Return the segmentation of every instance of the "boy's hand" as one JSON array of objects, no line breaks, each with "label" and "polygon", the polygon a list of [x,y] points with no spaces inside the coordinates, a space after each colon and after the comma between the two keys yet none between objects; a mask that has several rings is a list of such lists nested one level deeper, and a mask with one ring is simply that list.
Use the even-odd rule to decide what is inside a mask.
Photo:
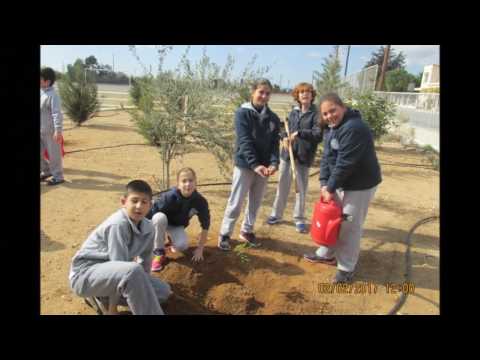
[{"label": "boy's hand", "polygon": [[194,254],[192,258],[192,261],[196,262],[200,262],[200,261],[204,260],[203,255],[203,247],[198,246],[194,251]]},{"label": "boy's hand", "polygon": [[290,135],[290,140],[289,138],[290,142],[292,142],[293,143],[296,139],[298,136],[298,131],[295,132],[291,134]]},{"label": "boy's hand", "polygon": [[53,139],[59,144],[61,144],[62,140],[63,140],[63,136],[61,132],[59,132],[55,131],[53,135]]}]

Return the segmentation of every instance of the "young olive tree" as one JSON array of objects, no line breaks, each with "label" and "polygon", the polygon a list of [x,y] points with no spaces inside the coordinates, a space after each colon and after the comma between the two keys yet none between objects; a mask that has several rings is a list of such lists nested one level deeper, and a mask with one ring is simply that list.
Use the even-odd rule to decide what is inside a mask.
[{"label": "young olive tree", "polygon": [[[213,154],[224,178],[232,171],[235,138],[233,128],[233,113],[240,104],[249,100],[250,95],[248,87],[251,80],[263,75],[269,69],[263,68],[253,70],[255,58],[249,63],[238,79],[233,77],[234,58],[229,55],[223,68],[211,61],[204,49],[200,60],[193,64],[189,59],[189,46],[185,51],[174,71],[164,71],[162,67],[164,59],[171,47],[157,46],[159,64],[157,77],[149,74],[151,81],[139,82],[137,108],[129,111],[139,131],[150,143],[158,148],[161,156],[163,172],[161,186],[167,189],[170,185],[170,165],[172,160],[184,154],[192,146],[206,149]],[[130,46],[131,52],[139,59],[134,46]]]}]

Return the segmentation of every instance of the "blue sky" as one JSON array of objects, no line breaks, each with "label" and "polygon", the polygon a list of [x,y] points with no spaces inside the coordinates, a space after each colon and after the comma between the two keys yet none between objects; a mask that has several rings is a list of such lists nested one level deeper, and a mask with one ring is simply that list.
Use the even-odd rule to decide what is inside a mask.
[{"label": "blue sky", "polygon": [[[233,55],[235,59],[234,73],[239,74],[256,53],[257,57],[256,65],[260,66],[271,65],[271,69],[267,76],[270,80],[284,87],[293,87],[296,83],[304,81],[311,82],[313,70],[322,71],[323,58],[333,51],[333,45],[206,45],[206,51],[212,61],[223,67],[229,54]],[[59,71],[79,58],[84,59],[93,54],[99,63],[113,65],[116,71],[121,71],[129,75],[143,75],[143,69],[126,45],[41,45],[41,66],[49,66]],[[434,64],[439,64],[439,45],[391,45],[396,52],[402,51],[406,56],[406,70],[416,75],[422,71],[425,65]],[[381,45],[352,45],[350,52],[348,67],[348,74],[360,71],[371,55]],[[157,54],[154,45],[137,45],[137,52],[144,64],[151,67],[154,73],[158,67]],[[187,45],[174,45],[173,49],[165,59],[164,69],[174,69],[185,50]],[[204,45],[192,45],[189,58],[194,62],[200,58]],[[343,74],[346,56],[346,46],[341,46],[342,75]]]}]

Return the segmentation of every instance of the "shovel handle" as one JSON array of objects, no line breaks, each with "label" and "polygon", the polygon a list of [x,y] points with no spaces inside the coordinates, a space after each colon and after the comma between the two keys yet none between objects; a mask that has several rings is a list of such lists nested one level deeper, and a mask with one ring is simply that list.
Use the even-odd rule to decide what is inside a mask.
[{"label": "shovel handle", "polygon": [[[293,180],[295,184],[295,192],[298,193],[298,185],[296,179],[295,161],[294,159],[292,146],[289,140],[288,151],[289,149],[289,154]],[[285,129],[288,137],[290,138],[290,133],[288,123],[288,117],[285,121]]]}]

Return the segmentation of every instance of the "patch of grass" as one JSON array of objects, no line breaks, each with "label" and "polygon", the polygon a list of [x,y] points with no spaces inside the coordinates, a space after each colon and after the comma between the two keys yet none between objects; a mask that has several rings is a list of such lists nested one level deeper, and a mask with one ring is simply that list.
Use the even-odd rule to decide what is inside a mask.
[{"label": "patch of grass", "polygon": [[429,145],[425,145],[427,146],[419,146],[417,150],[426,156],[426,160],[430,163],[436,171],[438,171],[440,165],[439,152]]},{"label": "patch of grass", "polygon": [[234,251],[239,258],[242,263],[248,263],[250,260],[248,256],[245,251],[248,247],[247,243],[243,243],[236,246],[235,245]]}]

